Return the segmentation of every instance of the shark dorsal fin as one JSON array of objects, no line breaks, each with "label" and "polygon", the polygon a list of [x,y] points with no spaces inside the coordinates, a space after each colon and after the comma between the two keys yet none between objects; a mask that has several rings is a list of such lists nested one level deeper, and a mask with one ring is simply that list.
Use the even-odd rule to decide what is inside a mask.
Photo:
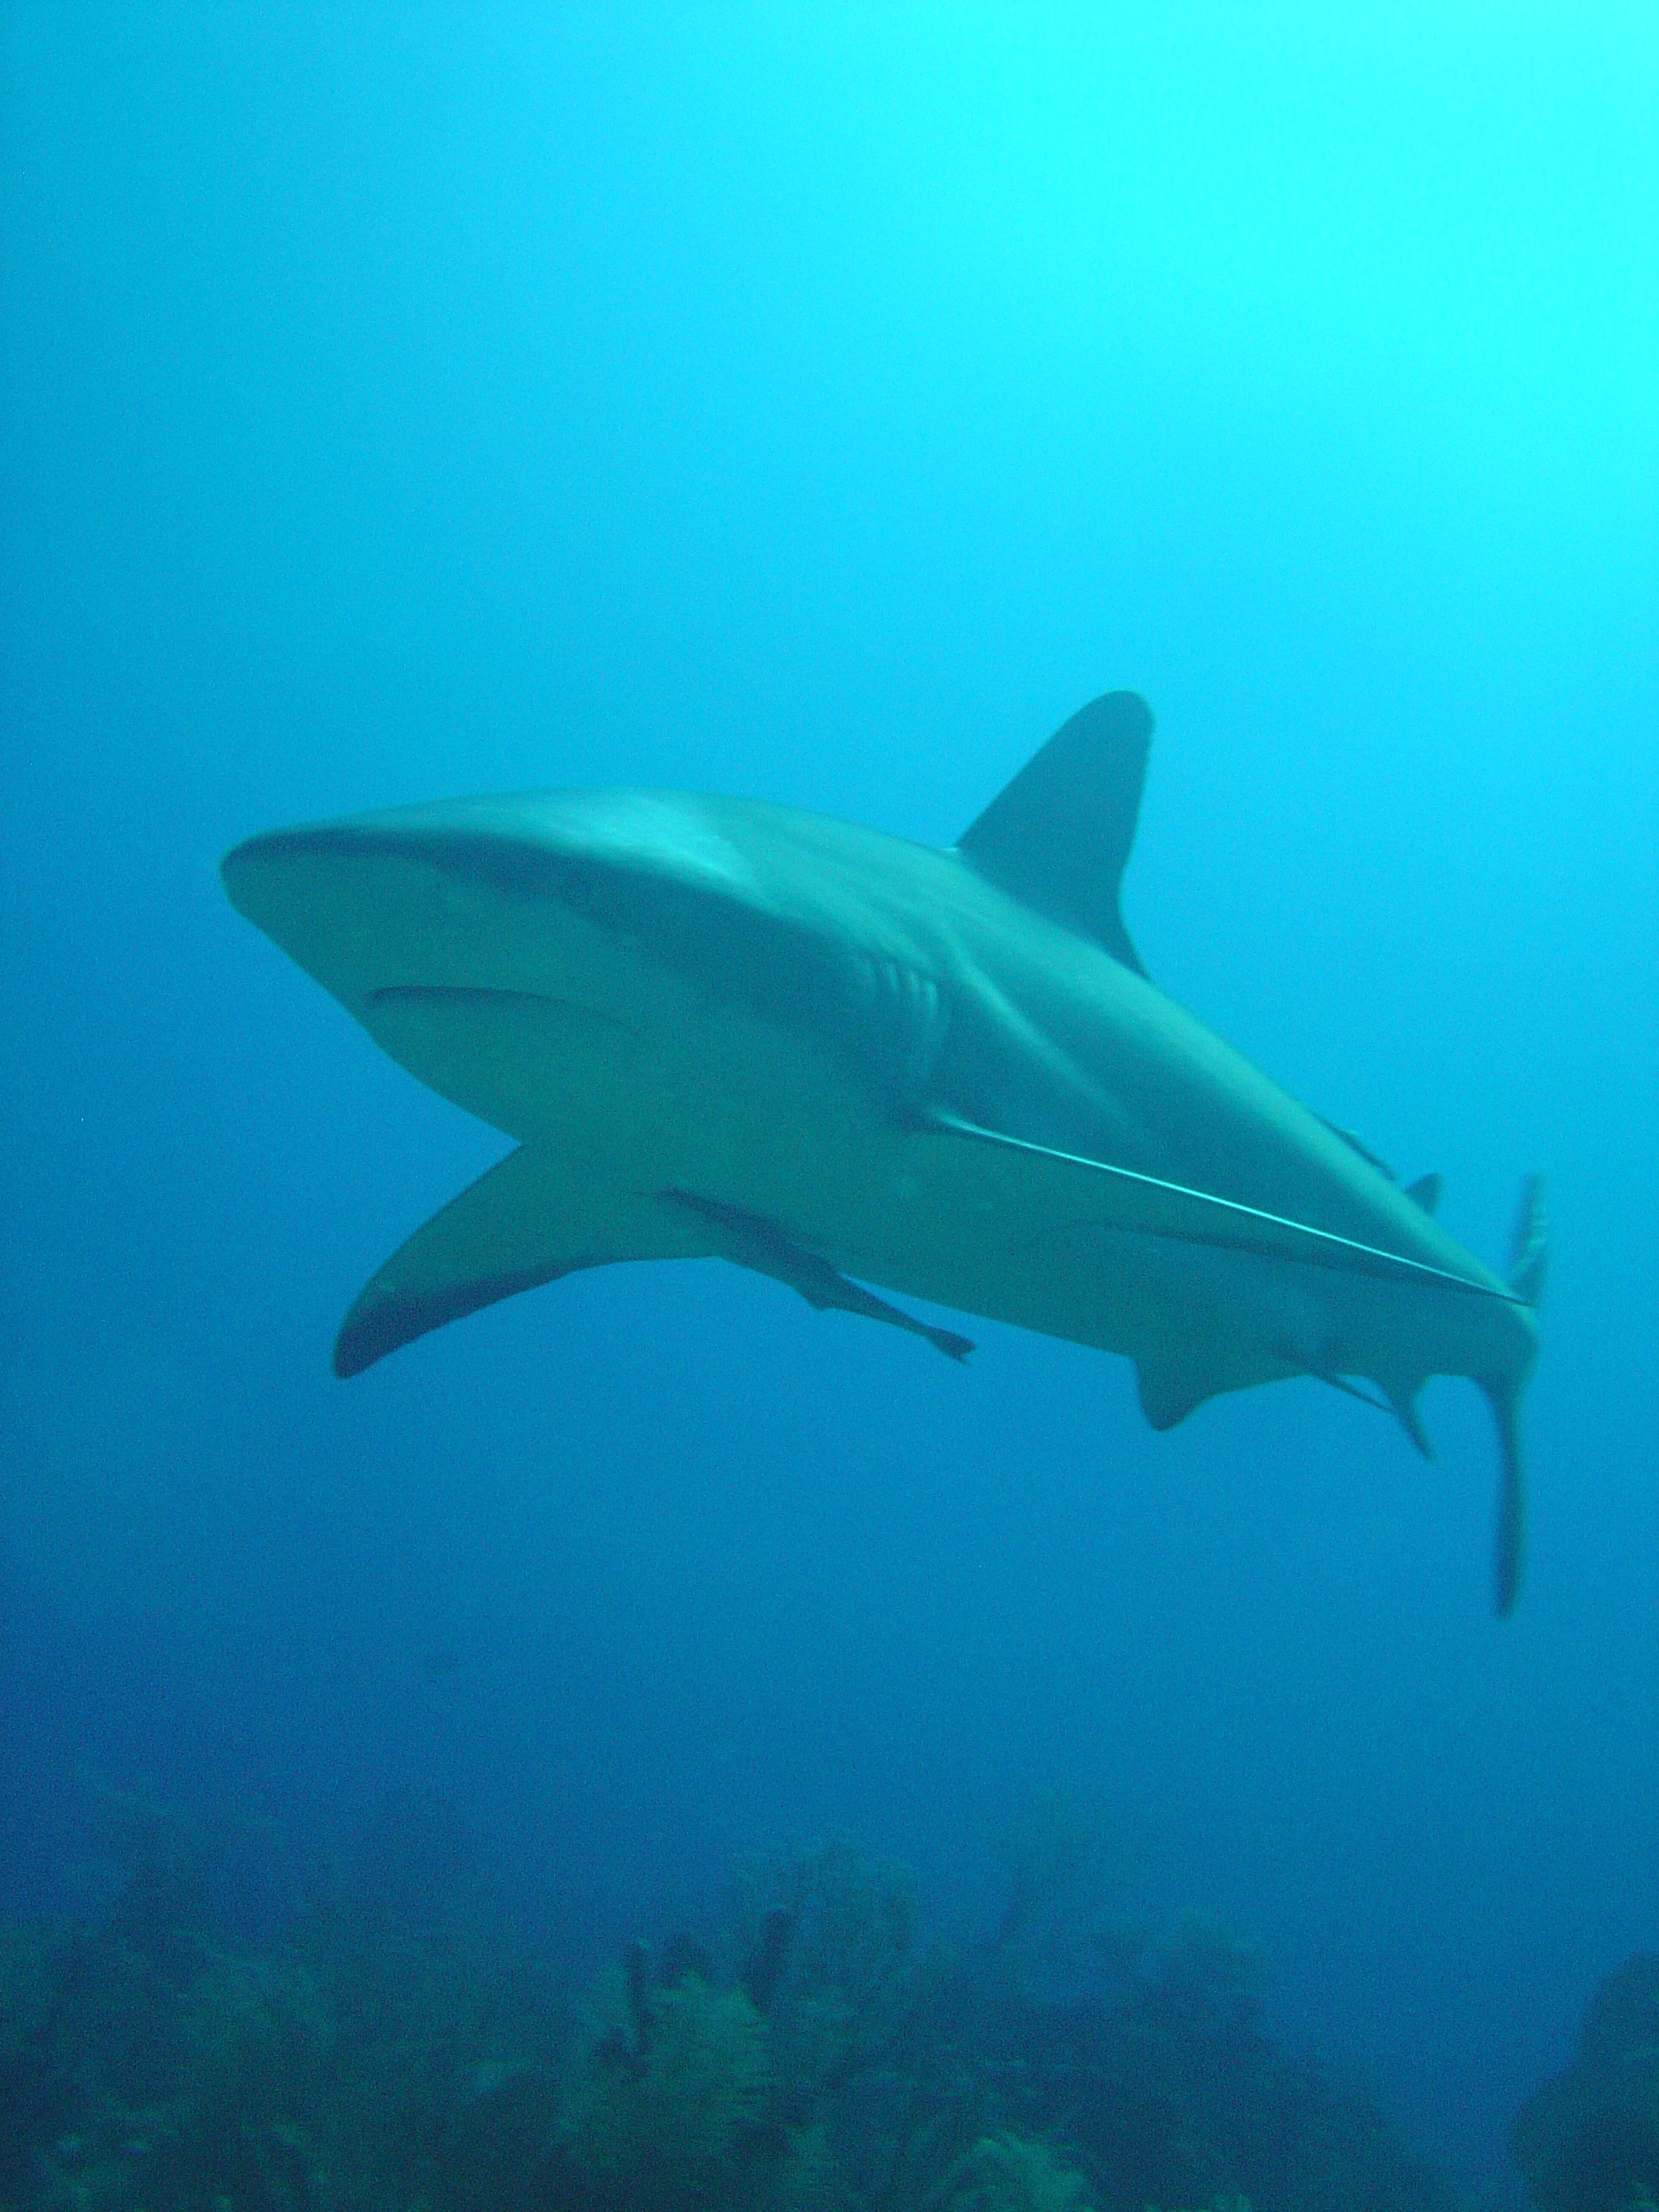
[{"label": "shark dorsal fin", "polygon": [[1120,881],[1133,842],[1153,726],[1152,712],[1139,694],[1121,690],[1098,697],[1075,714],[1027,763],[961,837],[957,849],[973,868],[1007,893],[1068,927],[1093,937],[1125,966],[1146,974],[1121,919]]},{"label": "shark dorsal fin", "polygon": [[1427,1213],[1433,1215],[1437,1210],[1443,1186],[1443,1177],[1438,1172],[1431,1172],[1421,1176],[1407,1187],[1406,1194]]}]

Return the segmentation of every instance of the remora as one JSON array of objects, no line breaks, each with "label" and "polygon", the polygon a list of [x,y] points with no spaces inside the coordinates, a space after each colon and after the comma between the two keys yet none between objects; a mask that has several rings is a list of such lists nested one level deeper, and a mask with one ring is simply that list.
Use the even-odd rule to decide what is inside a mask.
[{"label": "remora", "polygon": [[566,1273],[619,1261],[719,1256],[782,1280],[818,1308],[842,1308],[908,1328],[960,1358],[969,1340],[891,1306],[866,1284],[1128,1356],[1148,1419],[1165,1430],[1217,1393],[1308,1375],[1389,1406],[1426,1455],[1416,1397],[1431,1374],[1474,1378],[1494,1409],[1503,1462],[1494,1578],[1500,1613],[1517,1593],[1525,1519],[1518,1404],[1535,1358],[1546,1250],[1541,1182],[1526,1181],[1506,1279],[1473,1259],[1435,1221],[1436,1176],[1404,1188],[1358,1140],[1296,1102],[1150,981],[1121,919],[1119,886],[1135,830],[1153,720],[1142,698],[1117,691],[1073,715],[949,851],[762,801],[623,788],[560,792],[424,805],[254,837],[222,863],[229,897],[425,1084],[518,1140],[518,1148],[414,1234],[368,1281],[341,1326],[334,1368],[349,1376],[432,1328]]}]

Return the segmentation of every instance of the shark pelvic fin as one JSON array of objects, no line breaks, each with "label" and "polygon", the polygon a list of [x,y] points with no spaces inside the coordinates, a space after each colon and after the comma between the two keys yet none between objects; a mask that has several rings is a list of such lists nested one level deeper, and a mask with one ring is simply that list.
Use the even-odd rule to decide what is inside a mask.
[{"label": "shark pelvic fin", "polygon": [[1225,1385],[1206,1376],[1199,1364],[1172,1358],[1157,1358],[1142,1353],[1135,1359],[1138,1394],[1143,1413],[1151,1428],[1162,1433],[1176,1425]]},{"label": "shark pelvic fin", "polygon": [[1121,691],[1106,694],[1079,710],[1027,763],[960,838],[957,849],[973,868],[1007,893],[1068,928],[1093,937],[1125,967],[1146,974],[1121,919],[1120,882],[1134,839],[1153,725],[1152,712],[1138,693]]},{"label": "shark pelvic fin", "polygon": [[975,1347],[972,1340],[948,1329],[925,1323],[848,1279],[824,1261],[795,1243],[778,1225],[760,1215],[682,1189],[667,1189],[659,1194],[662,1205],[680,1209],[705,1225],[705,1249],[735,1263],[786,1284],[817,1310],[840,1310],[881,1321],[921,1337],[955,1360],[963,1361]]}]

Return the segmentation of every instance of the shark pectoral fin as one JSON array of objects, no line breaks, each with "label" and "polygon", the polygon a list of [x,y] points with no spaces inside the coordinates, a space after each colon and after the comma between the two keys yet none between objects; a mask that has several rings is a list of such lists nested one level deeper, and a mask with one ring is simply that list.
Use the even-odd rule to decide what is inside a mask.
[{"label": "shark pectoral fin", "polygon": [[925,1323],[844,1277],[828,1262],[799,1247],[775,1223],[747,1211],[684,1190],[671,1189],[659,1194],[662,1203],[678,1207],[705,1225],[705,1249],[788,1285],[817,1310],[841,1310],[885,1322],[921,1337],[950,1357],[961,1362],[975,1349],[972,1340],[954,1332]]},{"label": "shark pectoral fin", "polygon": [[619,1261],[707,1256],[714,1246],[686,1214],[599,1176],[584,1166],[539,1146],[526,1146],[509,1154],[409,1237],[365,1285],[343,1322],[332,1353],[335,1373],[348,1378],[432,1329],[568,1273]]},{"label": "shark pectoral fin", "polygon": [[1027,763],[961,837],[957,849],[975,872],[1063,927],[1093,937],[1125,967],[1146,973],[1121,921],[1120,882],[1135,835],[1153,724],[1151,710],[1137,693],[1121,691],[1102,696],[1078,711]]}]

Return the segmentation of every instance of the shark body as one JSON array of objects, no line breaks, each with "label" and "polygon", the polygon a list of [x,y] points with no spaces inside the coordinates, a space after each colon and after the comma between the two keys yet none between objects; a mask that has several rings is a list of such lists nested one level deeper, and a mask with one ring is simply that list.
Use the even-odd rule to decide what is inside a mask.
[{"label": "shark body", "polygon": [[1414,1401],[1431,1374],[1471,1376],[1493,1406],[1503,1462],[1494,1583],[1500,1612],[1517,1592],[1524,1523],[1518,1404],[1536,1355],[1544,1251],[1541,1186],[1528,1182],[1507,1279],[1468,1255],[1433,1218],[1436,1178],[1404,1189],[1365,1148],[1292,1099],[1149,981],[1121,921],[1118,886],[1133,837],[1153,723],[1136,694],[1110,693],[1074,715],[949,851],[765,802],[631,789],[561,792],[416,807],[254,837],[222,863],[229,896],[422,1082],[518,1140],[518,1147],[413,1236],[367,1284],[342,1324],[333,1363],[349,1376],[434,1327],[573,1270],[614,1261],[718,1255],[781,1279],[819,1307],[841,1307],[911,1329],[958,1358],[968,1340],[902,1312],[866,1285],[1097,1346],[1134,1360],[1145,1413],[1162,1430],[1216,1394],[1306,1374],[1386,1402],[1426,1453]]}]

